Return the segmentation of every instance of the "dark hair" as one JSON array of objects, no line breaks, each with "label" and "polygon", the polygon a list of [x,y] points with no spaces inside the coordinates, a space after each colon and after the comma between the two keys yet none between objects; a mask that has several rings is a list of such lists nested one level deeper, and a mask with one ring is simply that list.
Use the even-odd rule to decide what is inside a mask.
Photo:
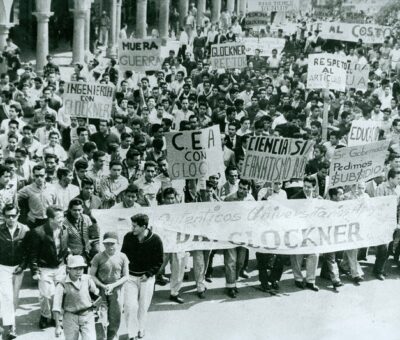
[{"label": "dark hair", "polygon": [[129,184],[127,188],[125,189],[124,193],[129,193],[127,192],[138,194],[139,190],[138,186],[134,184]]},{"label": "dark hair", "polygon": [[19,213],[19,209],[18,205],[13,203],[9,203],[4,206],[2,210],[2,214],[5,215],[5,212],[16,209],[17,213]]},{"label": "dark hair", "polygon": [[116,166],[114,165],[121,166],[122,168],[122,164],[121,162],[117,160],[114,160],[110,162],[109,166],[110,170],[113,166]]},{"label": "dark hair", "polygon": [[343,187],[337,187],[335,188],[330,188],[328,192],[329,196],[332,198],[333,196],[337,196],[338,192],[339,189],[344,190]]},{"label": "dark hair", "polygon": [[55,218],[57,212],[63,212],[63,211],[62,207],[55,205],[54,205],[47,207],[46,212],[47,219],[48,218]]},{"label": "dark hair", "polygon": [[97,146],[96,143],[89,141],[84,144],[82,149],[84,153],[88,154],[95,150],[97,150]]},{"label": "dark hair", "polygon": [[81,188],[83,188],[87,185],[93,186],[95,185],[93,180],[91,179],[93,178],[88,177],[84,177],[81,182]]},{"label": "dark hair", "polygon": [[105,155],[107,154],[103,151],[100,150],[96,151],[93,153],[93,160],[96,161],[101,157],[107,156]]},{"label": "dark hair", "polygon": [[144,167],[145,171],[148,167],[153,167],[157,168],[157,164],[153,161],[146,161],[144,165]]},{"label": "dark hair", "polygon": [[148,215],[144,214],[136,214],[131,217],[131,221],[134,223],[138,224],[139,226],[143,227],[143,226],[147,228],[149,223],[149,219]]},{"label": "dark hair", "polygon": [[315,187],[317,183],[316,178],[312,177],[308,177],[310,176],[306,177],[305,177],[303,181],[304,183],[307,182],[311,183],[313,187]]},{"label": "dark hair", "polygon": [[87,161],[83,159],[79,159],[81,160],[76,161],[74,166],[76,171],[83,169],[88,169],[89,165]]},{"label": "dark hair", "polygon": [[8,166],[0,164],[0,177],[1,177],[5,174],[3,173],[10,172],[10,168]]},{"label": "dark hair", "polygon": [[78,137],[82,132],[86,132],[85,131],[89,133],[88,129],[84,127],[78,127],[77,129],[77,133]]},{"label": "dark hair", "polygon": [[68,206],[68,210],[72,209],[73,206],[83,206],[83,202],[82,200],[78,198],[75,198],[70,201]]},{"label": "dark hair", "polygon": [[57,155],[52,153],[46,153],[44,157],[45,162],[50,158],[56,159],[55,160],[57,164],[59,160],[59,159]]},{"label": "dark hair", "polygon": [[400,174],[400,172],[394,169],[390,169],[388,173],[388,179],[395,178],[396,176],[396,175]]},{"label": "dark hair", "polygon": [[33,175],[35,172],[36,171],[40,171],[44,169],[45,169],[43,165],[39,164],[38,164],[34,166],[32,170]]},{"label": "dark hair", "polygon": [[164,198],[169,195],[174,194],[172,195],[177,196],[177,192],[176,192],[175,188],[171,187],[169,187],[165,188],[162,192],[162,198]]},{"label": "dark hair", "polygon": [[241,184],[247,186],[247,187],[249,190],[251,186],[251,182],[249,180],[245,179],[240,179],[239,184],[239,185]]},{"label": "dark hair", "polygon": [[58,180],[61,180],[63,176],[64,177],[70,174],[71,172],[71,170],[67,168],[61,168],[57,169],[57,176]]}]

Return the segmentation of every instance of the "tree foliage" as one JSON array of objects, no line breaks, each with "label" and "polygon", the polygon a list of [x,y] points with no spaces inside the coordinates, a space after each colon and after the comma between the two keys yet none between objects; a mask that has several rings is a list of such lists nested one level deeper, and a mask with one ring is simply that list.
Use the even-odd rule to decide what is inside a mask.
[{"label": "tree foliage", "polygon": [[398,0],[391,0],[380,9],[376,16],[376,22],[381,25],[387,25],[388,23],[388,18],[392,16],[396,13],[400,11],[400,1]]}]

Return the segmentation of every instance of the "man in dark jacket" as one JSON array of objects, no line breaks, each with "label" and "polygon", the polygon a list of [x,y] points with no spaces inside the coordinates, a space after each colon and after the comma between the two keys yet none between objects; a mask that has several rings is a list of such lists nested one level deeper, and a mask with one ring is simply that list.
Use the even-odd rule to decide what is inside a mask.
[{"label": "man in dark jacket", "polygon": [[51,206],[46,209],[47,221],[44,225],[36,228],[32,231],[30,253],[31,268],[34,280],[39,280],[39,298],[41,314],[39,323],[39,327],[43,329],[56,324],[52,319],[52,300],[54,295],[56,282],[64,279],[66,274],[65,259],[69,255],[68,242],[68,233],[66,227],[63,226],[64,216],[62,207],[55,206]]}]

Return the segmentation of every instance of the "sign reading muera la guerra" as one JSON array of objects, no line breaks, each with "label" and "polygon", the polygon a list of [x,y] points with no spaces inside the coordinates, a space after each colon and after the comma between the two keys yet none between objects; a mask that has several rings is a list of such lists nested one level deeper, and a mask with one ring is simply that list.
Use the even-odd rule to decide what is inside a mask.
[{"label": "sign reading muera la guerra", "polygon": [[211,64],[214,69],[242,69],[247,66],[246,49],[244,44],[239,42],[230,42],[232,43],[216,44],[211,46]]},{"label": "sign reading muera la guerra", "polygon": [[204,178],[211,175],[220,174],[224,172],[223,154],[222,149],[220,132],[219,127],[216,125],[205,129],[192,131],[169,132],[165,134],[167,154],[167,159],[169,166],[170,179],[189,179]]},{"label": "sign reading muera la guerra", "polygon": [[307,89],[330,89],[344,92],[346,87],[348,63],[345,56],[336,55],[328,53],[321,53],[317,54],[313,54],[309,55],[308,63],[307,82]]},{"label": "sign reading muera la guerra", "polygon": [[121,39],[119,42],[119,48],[118,52],[119,60],[119,66],[122,73],[128,70],[146,71],[159,69],[161,65],[161,39]]},{"label": "sign reading muera la guerra", "polygon": [[306,164],[313,144],[313,142],[300,139],[285,138],[264,136],[253,136],[249,138],[245,158],[242,169],[242,178],[249,179],[268,181],[268,182],[285,181],[295,178],[303,178]]},{"label": "sign reading muera la guerra", "polygon": [[385,168],[384,164],[388,147],[389,147],[390,141],[379,141],[373,143],[337,149],[335,150],[331,161],[329,174],[330,178],[330,187],[335,187],[355,184],[361,181],[365,181],[381,175]]},{"label": "sign reading muera la guerra", "polygon": [[103,84],[78,82],[66,82],[64,89],[63,100],[63,105],[66,114],[74,117],[78,117],[100,119],[105,119],[109,120],[111,118],[114,90],[111,86]]}]

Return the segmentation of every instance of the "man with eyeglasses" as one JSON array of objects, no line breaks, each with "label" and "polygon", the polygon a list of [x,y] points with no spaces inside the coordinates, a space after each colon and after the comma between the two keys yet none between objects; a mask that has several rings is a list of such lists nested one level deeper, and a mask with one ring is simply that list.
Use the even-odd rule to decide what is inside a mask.
[{"label": "man with eyeglasses", "polygon": [[124,308],[129,340],[130,339],[144,338],[144,328],[147,316],[147,311],[150,306],[154,290],[155,276],[158,273],[163,262],[163,245],[159,236],[153,232],[149,226],[149,219],[147,215],[143,214],[135,214],[131,219],[132,231],[126,234],[124,238],[121,250],[128,257],[129,263],[129,278],[124,287],[125,291]]},{"label": "man with eyeglasses", "polygon": [[[18,222],[19,211],[16,204],[8,204],[3,207],[2,212],[5,222],[0,223],[0,300],[1,298],[0,310],[3,321],[3,325],[5,332],[2,339],[15,339],[17,336],[15,332],[15,311],[18,305],[18,301],[19,291],[22,283],[23,275],[23,271],[27,266],[27,233],[30,231],[28,227]],[[3,166],[0,166],[0,172],[4,170]]]},{"label": "man with eyeglasses", "polygon": [[[235,247],[237,248],[228,249],[224,250],[224,256],[225,272],[227,293],[229,297],[236,298],[238,291],[236,287],[236,282],[245,265],[246,256],[247,248],[243,247]],[[250,193],[251,185],[250,181],[243,179],[242,178],[239,182],[237,191],[225,197],[224,202],[240,201],[254,201],[254,197]]]},{"label": "man with eyeglasses", "polygon": [[47,183],[45,180],[46,173],[45,168],[41,165],[35,165],[33,168],[33,182],[19,190],[17,194],[18,202],[23,206],[28,207],[27,220],[27,224],[31,229],[43,225],[46,221],[46,209],[52,205],[59,205],[59,200],[55,188]]},{"label": "man with eyeglasses", "polygon": [[64,216],[63,208],[58,206],[51,206],[46,209],[47,221],[44,225],[34,229],[32,232],[30,239],[31,244],[30,249],[30,254],[31,268],[34,280],[38,280],[40,309],[41,316],[39,322],[39,328],[43,329],[51,326],[55,326],[55,321],[52,315],[52,302],[55,291],[56,283],[63,280],[66,274],[65,260],[69,254],[68,243],[68,232],[65,226],[63,226]]}]

